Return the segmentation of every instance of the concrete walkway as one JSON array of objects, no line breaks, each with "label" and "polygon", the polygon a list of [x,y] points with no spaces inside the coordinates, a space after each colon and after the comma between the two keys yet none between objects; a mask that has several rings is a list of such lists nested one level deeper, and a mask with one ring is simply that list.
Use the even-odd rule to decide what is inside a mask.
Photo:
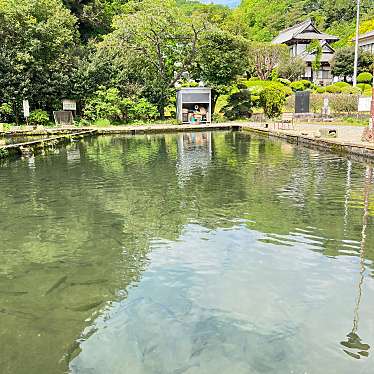
[{"label": "concrete walkway", "polygon": [[[293,132],[301,134],[307,134],[311,136],[318,136],[321,129],[337,129],[337,136],[335,139],[339,141],[349,142],[356,143],[362,143],[362,135],[364,131],[365,127],[359,126],[351,126],[328,124],[324,125],[318,124],[304,123],[296,123],[295,126],[295,130],[287,130],[287,132]],[[247,126],[259,129],[264,128],[264,124],[256,124],[246,123],[245,126]],[[270,125],[269,131],[280,131],[278,129],[274,129],[274,125]],[[334,139],[333,137],[328,139]],[[285,130],[280,130],[281,131]]]},{"label": "concrete walkway", "polygon": [[[344,154],[348,154],[366,159],[374,160],[374,143],[363,142],[361,139],[365,127],[353,126],[335,126],[332,124],[325,125],[303,124],[295,124],[295,129],[289,130],[279,129],[269,124],[269,128],[265,128],[264,124],[254,123],[246,123],[241,126],[243,130],[255,132],[265,135],[284,139],[290,142],[327,150]],[[337,129],[337,137],[333,137],[322,136],[318,130],[325,129]]]}]

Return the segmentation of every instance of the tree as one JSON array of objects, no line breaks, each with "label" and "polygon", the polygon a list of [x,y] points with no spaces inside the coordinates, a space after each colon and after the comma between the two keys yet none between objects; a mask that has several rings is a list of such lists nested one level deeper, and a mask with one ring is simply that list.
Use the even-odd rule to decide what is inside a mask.
[{"label": "tree", "polygon": [[[345,48],[338,49],[331,64],[332,66],[332,73],[334,76],[343,77],[346,82],[348,77],[352,77],[354,72],[354,47],[343,47]],[[374,64],[374,56],[364,51],[360,51],[358,63],[358,72],[372,71]]]},{"label": "tree", "polygon": [[76,18],[65,8],[59,0],[0,0],[0,33],[1,37],[0,50],[0,97],[6,101],[15,103],[16,112],[23,97],[28,98],[33,106],[51,110],[55,105],[56,101],[61,99],[69,92],[69,79],[72,72],[75,68],[74,49],[77,37],[76,26]]},{"label": "tree", "polygon": [[332,69],[332,75],[339,77],[343,77],[345,82],[347,81],[347,78],[352,76],[353,74],[354,53],[354,49],[350,47],[346,47],[337,50],[333,59],[331,63]]},{"label": "tree", "polygon": [[270,118],[274,118],[280,115],[282,110],[283,105],[284,105],[286,100],[286,96],[284,90],[278,88],[273,86],[269,86],[260,92],[260,104],[264,111],[266,117]]},{"label": "tree", "polygon": [[113,17],[120,14],[123,6],[128,0],[63,0],[64,5],[78,18],[78,23],[80,34],[82,41],[87,41],[93,37],[98,37],[111,31],[111,28]]},{"label": "tree", "polygon": [[313,40],[307,47],[306,49],[309,53],[314,55],[314,59],[312,62],[312,69],[314,72],[318,72],[321,68],[321,59],[323,50],[322,49],[321,42],[318,40]]},{"label": "tree", "polygon": [[157,105],[161,118],[164,118],[164,109],[176,83],[190,67],[196,56],[198,39],[205,26],[204,20],[196,17],[192,20],[183,14],[181,10],[177,8],[175,2],[171,0],[145,0],[141,2],[130,2],[126,9],[126,14],[116,18],[114,22],[114,31],[106,37],[100,47],[101,53],[107,53],[114,57],[113,64],[123,67],[118,72],[117,79],[121,79],[121,72],[125,69],[128,78],[140,84],[143,88],[142,92],[144,96]]},{"label": "tree", "polygon": [[115,121],[124,120],[126,123],[132,120],[139,120],[148,121],[157,117],[157,107],[153,105],[143,98],[140,99],[123,97],[117,88],[110,88],[100,87],[91,98],[86,102],[84,114],[86,118],[94,121],[106,119],[104,120]]},{"label": "tree", "polygon": [[[355,19],[356,15],[356,2],[352,2],[352,0],[319,0],[320,8],[323,13],[325,21],[325,25],[328,27],[335,22],[350,21]],[[367,10],[368,14],[372,8],[372,0],[361,0],[361,8],[363,11]]]},{"label": "tree", "polygon": [[125,111],[124,107],[126,106],[127,102],[124,102],[120,95],[118,88],[111,88],[107,89],[104,87],[99,87],[94,96],[89,99],[86,104],[84,113],[86,118],[90,119],[95,121],[101,119],[115,120],[119,120],[123,118],[123,114]]},{"label": "tree", "polygon": [[270,76],[274,68],[287,58],[289,55],[288,48],[284,45],[275,45],[268,43],[264,43],[254,42],[250,45],[248,57],[249,59],[249,64],[255,68],[256,74],[259,78],[263,80],[267,80]]},{"label": "tree", "polygon": [[282,78],[287,79],[291,81],[293,81],[297,80],[305,74],[306,63],[301,58],[297,57],[288,57],[282,59],[277,67],[278,73],[278,75]]},{"label": "tree", "polygon": [[227,93],[231,86],[235,81],[237,76],[245,72],[247,51],[247,43],[244,38],[235,36],[228,32],[216,29],[212,29],[202,34],[198,44],[198,51],[196,68],[193,73],[196,79],[200,79],[208,86],[212,89],[212,112],[213,114],[218,97],[223,93]]},{"label": "tree", "polygon": [[251,94],[248,89],[240,89],[239,91],[234,93],[229,96],[227,105],[224,107],[222,109],[226,118],[233,120],[240,118],[249,118],[252,113],[252,107]]}]

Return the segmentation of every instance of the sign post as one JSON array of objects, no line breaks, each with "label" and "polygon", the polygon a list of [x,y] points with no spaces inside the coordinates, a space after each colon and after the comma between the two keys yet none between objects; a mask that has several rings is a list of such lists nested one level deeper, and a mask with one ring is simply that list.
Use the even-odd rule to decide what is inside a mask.
[{"label": "sign post", "polygon": [[370,109],[371,115],[369,121],[369,125],[367,129],[365,129],[363,136],[363,140],[366,141],[370,142],[374,142],[374,69],[373,71],[373,83],[372,92],[371,105]]},{"label": "sign post", "polygon": [[26,123],[28,122],[28,118],[30,115],[30,107],[29,102],[26,98],[24,101],[23,99],[23,110],[24,118],[26,119]]}]

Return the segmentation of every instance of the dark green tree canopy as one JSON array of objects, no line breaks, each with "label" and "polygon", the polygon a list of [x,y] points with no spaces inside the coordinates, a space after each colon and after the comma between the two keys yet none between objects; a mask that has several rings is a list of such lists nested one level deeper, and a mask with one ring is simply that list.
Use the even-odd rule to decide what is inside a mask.
[{"label": "dark green tree canopy", "polygon": [[199,40],[197,60],[196,68],[194,72],[195,78],[203,80],[205,84],[212,88],[213,103],[213,107],[219,95],[226,92],[237,76],[245,72],[247,57],[248,44],[244,38],[235,36],[226,31],[214,29],[213,30],[205,32]]},{"label": "dark green tree canopy", "polygon": [[[353,47],[343,47],[345,48],[338,49],[332,62],[332,73],[336,76],[343,77],[345,81],[353,75],[354,57],[355,52]],[[374,64],[374,56],[366,52],[361,51],[359,55],[358,66],[358,72],[369,72],[373,70]]]},{"label": "dark green tree canopy", "polygon": [[60,0],[0,0],[0,97],[6,100],[12,98],[28,98],[37,103],[47,102],[51,105],[55,97],[63,97],[68,89],[70,76],[75,67],[75,61],[74,54],[78,36],[76,28],[76,18],[62,4]]}]

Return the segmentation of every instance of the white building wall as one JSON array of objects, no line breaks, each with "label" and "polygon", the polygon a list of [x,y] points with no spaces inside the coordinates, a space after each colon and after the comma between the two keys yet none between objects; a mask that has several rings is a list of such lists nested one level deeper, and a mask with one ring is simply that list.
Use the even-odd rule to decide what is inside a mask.
[{"label": "white building wall", "polygon": [[367,38],[366,38],[362,40],[359,40],[359,45],[363,50],[368,52],[374,54],[374,36],[371,37]]},{"label": "white building wall", "polygon": [[307,44],[297,44],[297,49],[296,54],[299,55],[305,52],[307,47]]}]

